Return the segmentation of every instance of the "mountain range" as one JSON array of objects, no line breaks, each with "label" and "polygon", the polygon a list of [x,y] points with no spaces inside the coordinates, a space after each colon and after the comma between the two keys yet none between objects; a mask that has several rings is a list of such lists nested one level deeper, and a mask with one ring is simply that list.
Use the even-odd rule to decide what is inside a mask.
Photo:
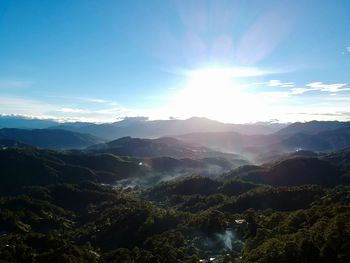
[{"label": "mountain range", "polygon": [[[81,149],[91,145],[99,143],[103,141],[103,140],[94,136],[89,134],[85,134],[63,130],[47,129],[28,129],[8,128],[0,129],[0,140],[7,140],[13,141],[12,145],[17,147],[21,146],[21,147],[25,144],[37,147],[55,149]],[[10,145],[4,145],[8,147]]]},{"label": "mountain range", "polygon": [[[319,151],[324,152],[338,150],[350,147],[350,122],[326,121],[314,121],[302,123],[283,124],[271,123],[241,124],[227,124],[203,118],[194,117],[186,120],[165,120],[151,121],[144,117],[128,118],[117,122],[101,124],[75,122],[59,123],[52,121],[1,116],[0,121],[0,126],[19,126],[16,128],[6,128],[0,129],[0,140],[13,140],[12,144],[19,147],[20,143],[30,146],[55,149],[84,149],[114,153],[120,155],[126,155],[146,157],[155,157],[166,156],[174,158],[197,158],[202,151],[200,158],[213,157],[213,154],[219,155],[219,152],[227,157],[229,153],[241,155],[240,159],[248,159],[252,162],[259,163],[267,162],[287,153],[301,150],[310,151]],[[29,128],[35,126],[46,127],[39,129]],[[213,153],[205,155],[205,151]]]},{"label": "mountain range", "polygon": [[205,118],[193,117],[189,119],[185,120],[172,119],[168,120],[150,120],[144,117],[129,117],[117,122],[100,124],[81,122],[69,122],[61,123],[51,120],[30,119],[18,116],[0,116],[0,127],[6,128],[43,129],[59,129],[82,133],[86,133],[108,140],[112,140],[127,136],[143,138],[155,138],[169,136],[179,135],[188,133],[205,131],[210,132],[235,131],[245,134],[266,134],[275,132],[282,128],[287,126],[287,124],[275,123],[270,123],[236,124],[223,123]]},{"label": "mountain range", "polygon": [[264,134],[252,135],[242,134],[235,132],[208,132],[194,133],[177,136],[177,138],[187,143],[192,143],[220,151],[237,153],[249,158],[254,162],[262,162],[274,159],[279,155],[291,152],[303,150],[310,151],[322,151],[324,152],[338,150],[350,147],[350,123],[346,122],[322,122],[312,121],[314,122],[292,124],[272,134]]}]

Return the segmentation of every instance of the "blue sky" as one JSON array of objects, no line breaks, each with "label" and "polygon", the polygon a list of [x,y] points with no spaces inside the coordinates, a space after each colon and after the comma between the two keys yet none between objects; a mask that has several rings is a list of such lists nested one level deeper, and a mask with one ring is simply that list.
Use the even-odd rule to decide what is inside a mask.
[{"label": "blue sky", "polygon": [[49,1],[1,0],[0,5],[0,114],[15,114],[66,120],[111,121],[127,116],[147,116],[153,119],[165,119],[169,117],[186,118],[196,115],[228,122],[248,122],[272,120],[289,121],[319,119],[350,120],[350,0],[253,1],[207,1],[109,1],[71,0]]}]

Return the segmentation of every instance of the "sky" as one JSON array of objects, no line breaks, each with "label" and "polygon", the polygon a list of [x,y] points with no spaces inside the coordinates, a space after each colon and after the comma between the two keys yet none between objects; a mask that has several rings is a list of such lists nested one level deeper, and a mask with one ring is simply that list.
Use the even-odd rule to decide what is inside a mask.
[{"label": "sky", "polygon": [[116,121],[127,116],[146,116],[151,119],[186,118],[194,116],[205,117],[225,122],[242,123],[261,121],[277,121],[281,122],[319,120],[350,120],[350,0],[300,0],[296,1],[270,0],[200,0],[192,1],[154,0],[142,1],[68,0],[52,1],[0,0],[0,114],[67,120],[102,122]]}]

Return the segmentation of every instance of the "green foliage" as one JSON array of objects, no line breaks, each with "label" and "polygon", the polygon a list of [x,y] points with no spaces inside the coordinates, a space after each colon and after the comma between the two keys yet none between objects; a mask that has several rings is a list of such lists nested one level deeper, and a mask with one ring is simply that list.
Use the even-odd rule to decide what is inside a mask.
[{"label": "green foliage", "polygon": [[[216,262],[291,262],[350,262],[350,186],[338,185],[332,188],[324,188],[319,185],[300,185],[292,187],[274,187],[270,185],[260,185],[236,179],[215,180],[207,177],[195,176],[186,177],[162,183],[150,189],[140,188],[136,190],[119,188],[102,184],[100,174],[115,176],[121,175],[115,170],[140,172],[131,159],[107,155],[94,155],[78,153],[67,153],[30,149],[15,149],[0,153],[4,158],[0,160],[5,172],[0,178],[4,184],[0,186],[1,194],[9,193],[13,196],[0,196],[0,259],[6,262],[142,262],[146,263],[161,262],[197,262],[201,259],[215,257]],[[253,170],[242,168],[241,171],[249,172]]]}]

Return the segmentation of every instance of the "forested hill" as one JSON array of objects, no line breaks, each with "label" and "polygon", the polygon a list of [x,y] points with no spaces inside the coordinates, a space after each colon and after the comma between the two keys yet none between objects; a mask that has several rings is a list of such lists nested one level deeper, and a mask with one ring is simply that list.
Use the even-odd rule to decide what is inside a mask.
[{"label": "forested hill", "polygon": [[[206,262],[349,262],[350,226],[348,220],[350,213],[350,188],[349,183],[350,151],[345,150],[324,155],[309,157],[293,156],[261,166],[244,166],[215,177],[197,175],[176,177],[154,180],[152,184],[144,184],[142,180],[148,172],[157,170],[158,177],[166,176],[171,162],[174,169],[184,160],[168,159],[164,167],[160,158],[155,158],[153,164],[130,157],[122,157],[109,154],[96,154],[80,152],[62,152],[29,148],[0,150],[1,173],[0,222],[0,258],[5,262]],[[186,160],[187,168],[198,164]],[[135,181],[124,181],[131,175]]]}]

